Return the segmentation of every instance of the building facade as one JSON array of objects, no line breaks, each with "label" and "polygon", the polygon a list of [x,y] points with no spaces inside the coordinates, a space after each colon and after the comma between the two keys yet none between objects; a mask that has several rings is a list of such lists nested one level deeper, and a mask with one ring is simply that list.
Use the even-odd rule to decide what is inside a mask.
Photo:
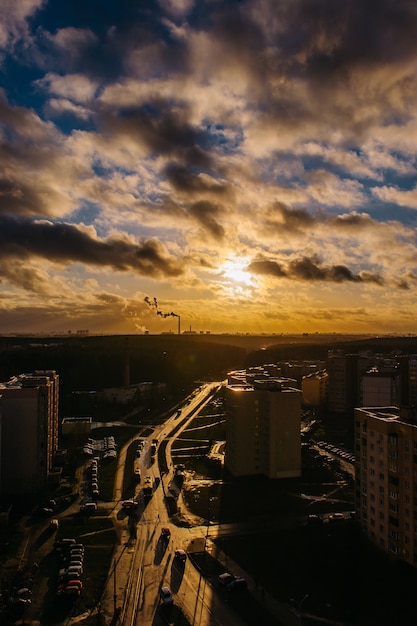
[{"label": "building facade", "polygon": [[323,405],[327,402],[328,396],[328,383],[329,377],[327,371],[320,371],[307,375],[302,378],[302,401],[304,406],[318,407]]},{"label": "building facade", "polygon": [[361,381],[361,385],[360,406],[369,406],[373,407],[384,406],[399,406],[399,377],[398,372],[389,372],[381,371],[376,367],[362,374]]},{"label": "building facade", "polygon": [[2,383],[0,389],[0,492],[6,494],[19,494],[38,493],[47,487],[54,463],[54,457],[58,447],[58,420],[59,376],[52,370],[40,370],[30,374],[23,374],[13,378],[6,383]]},{"label": "building facade", "polygon": [[264,475],[272,479],[301,476],[301,440],[300,435],[301,391],[288,386],[288,382],[281,379],[251,381],[251,383],[229,384],[226,388],[226,443],[225,466],[234,476]]},{"label": "building facade", "polygon": [[417,566],[417,425],[410,410],[390,407],[355,408],[355,431],[356,481],[355,496],[357,516],[363,529],[371,540],[380,548],[396,558],[406,561],[413,566]]}]

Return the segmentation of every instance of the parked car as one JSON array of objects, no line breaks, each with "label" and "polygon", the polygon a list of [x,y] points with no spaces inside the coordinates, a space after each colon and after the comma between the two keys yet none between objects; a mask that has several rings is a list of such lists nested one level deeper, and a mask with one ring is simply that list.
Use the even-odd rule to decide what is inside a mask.
[{"label": "parked car", "polygon": [[161,536],[168,540],[169,540],[170,536],[171,536],[171,532],[169,527],[162,527],[161,532]]},{"label": "parked car", "polygon": [[69,597],[79,597],[81,593],[80,587],[72,585],[69,585],[65,587],[57,590],[57,596],[62,597],[62,596]]},{"label": "parked car", "polygon": [[63,577],[64,576],[71,576],[71,577],[75,574],[79,574],[80,576],[83,572],[83,570],[82,566],[73,566],[69,567],[65,567],[59,570],[59,576]]},{"label": "parked car", "polygon": [[170,591],[169,587],[165,586],[163,586],[160,590],[160,598],[164,604],[173,604],[173,598]]},{"label": "parked car", "polygon": [[56,531],[59,527],[59,520],[55,518],[54,518],[52,519],[51,519],[49,524],[50,528],[52,531]]},{"label": "parked car", "polygon": [[89,512],[96,511],[97,509],[97,503],[93,502],[89,502],[82,504],[80,507],[80,512]]},{"label": "parked car", "polygon": [[62,548],[64,548],[70,545],[76,544],[76,540],[73,538],[64,538],[54,542],[53,547],[57,549]]}]

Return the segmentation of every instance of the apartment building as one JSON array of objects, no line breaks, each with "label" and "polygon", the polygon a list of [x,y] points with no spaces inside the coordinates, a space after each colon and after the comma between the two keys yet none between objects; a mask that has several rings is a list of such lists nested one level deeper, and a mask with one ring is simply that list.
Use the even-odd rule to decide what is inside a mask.
[{"label": "apartment building", "polygon": [[396,558],[406,561],[413,566],[417,566],[417,423],[411,410],[392,406],[387,407],[355,408],[356,495],[355,495],[357,515],[363,529],[375,544]]},{"label": "apartment building", "polygon": [[329,376],[329,410],[332,412],[353,416],[353,408],[360,405],[359,394],[361,373],[367,369],[370,365],[369,359],[364,359],[357,354],[350,354],[344,355],[337,354],[329,356],[328,360],[327,369]]},{"label": "apartment building", "polygon": [[37,493],[46,488],[53,466],[55,454],[58,448],[58,418],[59,376],[53,370],[38,370],[31,374],[21,374],[0,385],[0,494],[22,494]]},{"label": "apartment building", "polygon": [[381,406],[399,406],[399,376],[398,371],[388,372],[390,371],[381,371],[377,366],[362,374],[361,378],[360,401],[360,406],[370,406],[374,407]]},{"label": "apartment building", "polygon": [[398,364],[400,380],[400,405],[409,406],[417,407],[417,355],[401,355],[396,358]]},{"label": "apartment building", "polygon": [[242,379],[239,383],[228,384],[226,388],[226,443],[225,466],[234,476],[264,475],[272,479],[301,476],[301,441],[300,437],[301,391],[290,386],[288,379],[269,379],[252,380],[249,384]]},{"label": "apartment building", "polygon": [[305,406],[318,407],[322,406],[327,402],[328,394],[328,386],[329,376],[326,371],[321,371],[312,373],[302,378],[302,401]]}]

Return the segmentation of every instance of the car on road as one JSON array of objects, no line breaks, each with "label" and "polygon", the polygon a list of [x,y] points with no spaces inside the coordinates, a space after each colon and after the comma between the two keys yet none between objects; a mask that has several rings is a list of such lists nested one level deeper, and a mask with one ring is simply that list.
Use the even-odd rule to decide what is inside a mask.
[{"label": "car on road", "polygon": [[178,550],[175,550],[174,556],[177,560],[181,562],[185,562],[187,557],[187,555],[185,551],[181,549],[176,549]]},{"label": "car on road", "polygon": [[170,590],[168,586],[162,586],[160,590],[160,598],[164,604],[173,604],[173,598]]},{"label": "car on road", "polygon": [[161,532],[161,536],[167,540],[169,540],[170,536],[171,536],[171,532],[169,527],[162,527]]},{"label": "car on road", "polygon": [[231,574],[227,572],[220,574],[217,578],[218,584],[224,587],[225,587],[233,581],[234,581],[236,577],[232,574]]},{"label": "car on road", "polygon": [[122,508],[127,509],[131,509],[137,507],[138,503],[138,502],[132,499],[130,499],[122,502]]},{"label": "car on road", "polygon": [[226,588],[228,592],[241,592],[247,590],[247,583],[246,579],[242,578],[236,578],[228,584]]}]

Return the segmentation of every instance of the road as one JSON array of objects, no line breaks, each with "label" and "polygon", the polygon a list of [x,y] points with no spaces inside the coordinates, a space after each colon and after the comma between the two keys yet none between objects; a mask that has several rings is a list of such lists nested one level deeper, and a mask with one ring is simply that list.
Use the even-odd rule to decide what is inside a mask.
[{"label": "road", "polygon": [[[206,528],[182,528],[171,524],[165,503],[165,495],[174,476],[174,470],[171,459],[172,431],[178,436],[194,418],[195,413],[208,403],[214,394],[220,387],[222,383],[212,383],[203,386],[182,409],[181,414],[175,413],[161,425],[157,426],[151,436],[144,440],[140,457],[135,463],[140,467],[142,479],[137,488],[135,496],[137,507],[131,511],[114,510],[119,522],[126,524],[124,533],[129,549],[124,550],[121,559],[127,558],[129,562],[121,618],[124,626],[154,626],[160,621],[166,625],[170,607],[160,602],[159,593],[161,586],[169,586],[176,605],[180,607],[190,624],[198,624],[202,626],[217,626],[224,624],[239,626],[244,624],[223,600],[214,593],[212,588],[188,560],[182,565],[174,555],[177,548],[187,549],[191,541],[199,538],[204,544]],[[166,449],[168,472],[161,476],[157,463],[152,463],[150,449],[153,439],[159,442],[168,438]],[[121,451],[118,470],[115,481],[114,497],[120,500],[126,451]],[[145,498],[142,488],[144,476],[150,476],[154,485],[152,498]],[[116,566],[117,583],[113,586],[120,596],[122,563]],[[165,526],[170,526],[171,536],[168,542],[161,537],[161,529]],[[118,606],[121,598],[117,599]]]},{"label": "road", "polygon": [[[188,558],[182,565],[174,555],[176,549],[200,552],[206,550],[221,561],[219,548],[210,540],[222,532],[218,524],[208,528],[195,523],[188,527],[177,526],[171,523],[164,499],[175,476],[171,458],[171,446],[176,437],[186,428],[196,415],[211,399],[222,383],[218,382],[202,386],[182,409],[180,416],[175,412],[162,424],[157,426],[152,434],[144,440],[140,458],[135,461],[135,466],[140,465],[142,478],[134,495],[138,507],[128,512],[119,507],[114,508],[118,524],[122,527],[121,546],[115,556],[115,567],[102,601],[103,609],[107,604],[107,617],[113,617],[113,609],[119,607],[121,612],[119,622],[125,626],[165,626],[174,620],[169,617],[179,607],[189,623],[195,626],[246,626],[247,622],[225,601],[225,597],[204,578]],[[273,623],[294,626],[298,623],[298,616],[257,588],[253,581],[223,554],[223,561],[228,563],[236,573],[248,578],[250,592],[277,620]],[[161,474],[157,463],[151,461],[150,448],[153,440],[165,441],[168,472]],[[162,585],[170,588],[175,604],[173,608],[162,603],[159,597],[159,592]],[[152,498],[145,498],[142,489],[143,480],[149,474],[154,484]],[[115,484],[115,493],[120,499],[124,466],[120,461]],[[168,525],[172,535],[168,543],[161,539],[161,528]]]}]

